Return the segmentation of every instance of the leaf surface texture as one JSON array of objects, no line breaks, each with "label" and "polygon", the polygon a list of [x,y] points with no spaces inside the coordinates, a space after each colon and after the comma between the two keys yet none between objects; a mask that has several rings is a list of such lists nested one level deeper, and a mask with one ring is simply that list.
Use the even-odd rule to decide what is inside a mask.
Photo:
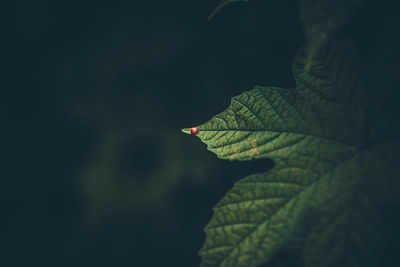
[{"label": "leaf surface texture", "polygon": [[[386,139],[381,134],[378,140],[371,134],[367,110],[370,103],[366,96],[357,49],[351,42],[334,40],[320,49],[307,68],[308,51],[301,48],[293,62],[293,73],[297,86],[291,89],[258,86],[233,98],[229,107],[198,127],[197,135],[218,158],[241,161],[264,158],[271,158],[275,163],[274,169],[264,173],[254,174],[240,180],[235,185],[215,207],[213,217],[205,229],[207,236],[206,241],[200,252],[203,266],[259,266],[271,260],[281,248],[288,247],[295,240],[301,240],[301,255],[306,266],[376,266],[382,249],[381,240],[382,225],[377,202],[391,199],[398,189],[397,174],[399,142],[397,138]],[[187,134],[190,129],[183,129]]]}]

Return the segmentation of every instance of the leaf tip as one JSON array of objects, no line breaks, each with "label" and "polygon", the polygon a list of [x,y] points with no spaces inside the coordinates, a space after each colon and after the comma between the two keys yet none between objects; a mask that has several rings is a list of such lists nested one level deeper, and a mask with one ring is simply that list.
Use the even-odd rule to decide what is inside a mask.
[{"label": "leaf tip", "polygon": [[191,128],[185,128],[181,129],[182,132],[186,134],[191,134]]},{"label": "leaf tip", "polygon": [[183,128],[182,131],[183,132],[187,134],[191,134],[193,135],[197,134],[199,130],[198,129],[197,127],[193,127],[191,128]]}]

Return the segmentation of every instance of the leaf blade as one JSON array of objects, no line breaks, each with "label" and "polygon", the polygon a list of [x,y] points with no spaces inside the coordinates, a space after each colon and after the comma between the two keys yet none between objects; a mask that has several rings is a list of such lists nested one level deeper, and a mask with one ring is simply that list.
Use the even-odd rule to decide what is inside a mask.
[{"label": "leaf blade", "polygon": [[[288,218],[287,213],[292,214],[300,215],[301,209],[305,205],[300,205],[296,198],[299,193],[305,188],[297,183],[276,184],[272,187],[266,185],[272,185],[276,182],[269,182],[268,179],[274,180],[278,172],[290,170],[298,175],[292,175],[291,178],[296,176],[301,180],[298,176],[309,175],[306,171],[298,173],[297,169],[283,168],[277,168],[268,173],[252,175],[239,182],[215,208],[215,214],[209,225],[205,228],[208,236],[208,240],[200,252],[200,254],[203,258],[203,266],[253,266],[257,262],[262,262],[272,257],[283,243],[283,241],[293,229],[289,229],[296,223],[286,224],[282,223],[281,219]],[[235,201],[237,194],[243,194],[242,197],[249,196],[249,187],[252,187],[252,191],[255,195],[259,195],[258,200],[252,199],[248,201]],[[212,253],[216,251],[209,249],[219,247],[225,248],[224,253]],[[267,211],[260,213],[260,209],[264,209],[268,207]],[[263,247],[262,251],[254,248]],[[273,191],[276,196],[270,196]],[[233,210],[236,214],[228,213]],[[256,182],[262,180],[263,184]],[[264,199],[261,195],[268,196]]]},{"label": "leaf blade", "polygon": [[216,7],[213,10],[210,14],[207,19],[207,21],[210,21],[221,9],[230,4],[234,2],[240,2],[242,1],[247,2],[251,0],[220,0]]},{"label": "leaf blade", "polygon": [[[249,176],[239,181],[216,206],[214,215],[206,229],[207,236],[205,244],[200,252],[203,266],[257,266],[268,261],[284,246],[294,241],[298,230],[305,222],[304,218],[311,214],[315,218],[314,229],[308,229],[298,239],[306,245],[302,256],[309,266],[334,266],[339,261],[348,266],[373,263],[359,258],[373,252],[379,253],[379,249],[365,242],[364,238],[379,236],[380,232],[372,227],[367,231],[354,227],[358,223],[367,225],[380,216],[378,211],[367,211],[359,196],[368,196],[372,203],[379,202],[384,194],[389,194],[388,201],[394,197],[400,186],[396,179],[398,167],[398,139],[387,143],[380,137],[366,137],[366,112],[357,54],[354,45],[347,42],[335,41],[323,48],[307,70],[307,55],[300,52],[294,61],[294,70],[297,86],[295,90],[258,86],[233,98],[228,108],[200,126],[197,135],[218,158],[233,160],[247,160],[270,157],[275,163],[275,167],[269,172]],[[348,248],[353,246],[364,252],[349,257]],[[348,213],[358,213],[349,219]],[[323,242],[315,241],[322,235]],[[290,169],[290,174],[281,171]],[[380,179],[382,173],[387,179]],[[390,132],[384,136],[394,136]],[[375,170],[376,165],[383,170]],[[383,185],[376,185],[381,180]]]}]

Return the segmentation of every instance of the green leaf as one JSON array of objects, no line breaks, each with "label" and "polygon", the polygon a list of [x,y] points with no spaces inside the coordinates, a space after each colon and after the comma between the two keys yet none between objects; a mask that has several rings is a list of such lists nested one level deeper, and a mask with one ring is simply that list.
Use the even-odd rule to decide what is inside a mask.
[{"label": "green leaf", "polygon": [[[307,49],[301,49],[294,60],[293,71],[297,86],[293,89],[257,86],[252,90],[232,98],[230,106],[207,122],[199,126],[197,135],[218,158],[233,160],[245,160],[269,158],[275,162],[274,168],[264,173],[250,175],[236,183],[214,209],[215,214],[205,229],[207,236],[206,241],[200,252],[203,266],[258,266],[269,261],[283,248],[289,248],[293,242],[300,240],[302,257],[306,266],[375,266],[380,255],[382,239],[382,225],[378,205],[396,199],[399,188],[398,175],[400,141],[396,138],[389,139],[381,135],[377,138],[371,134],[367,112],[369,104],[366,97],[356,48],[350,41],[333,41],[320,49],[306,70]],[[183,132],[190,133],[187,127]],[[387,137],[394,136],[388,132]]]},{"label": "green leaf", "polygon": [[224,7],[229,4],[233,3],[234,2],[240,2],[242,1],[247,2],[251,0],[220,0],[218,4],[213,10],[210,14],[207,19],[209,21]]}]

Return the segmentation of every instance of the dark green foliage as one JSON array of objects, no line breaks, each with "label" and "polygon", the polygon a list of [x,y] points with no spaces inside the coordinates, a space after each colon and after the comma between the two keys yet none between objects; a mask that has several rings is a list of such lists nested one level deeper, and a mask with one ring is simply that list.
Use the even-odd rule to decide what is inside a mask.
[{"label": "dark green foliage", "polygon": [[[297,86],[292,89],[257,86],[252,90],[232,98],[230,106],[207,122],[199,126],[197,136],[206,144],[208,149],[223,159],[233,160],[272,159],[276,165],[271,171],[251,175],[239,181],[214,208],[214,216],[206,227],[207,239],[199,254],[203,257],[202,266],[259,266],[268,262],[284,248],[300,255],[305,266],[379,266],[385,242],[381,206],[398,202],[397,192],[400,188],[398,179],[400,142],[395,127],[386,127],[381,131],[382,119],[377,119],[376,107],[381,105],[380,97],[372,97],[365,78],[365,71],[360,61],[356,46],[350,41],[339,41],[330,38],[336,28],[344,23],[344,18],[334,14],[324,23],[315,18],[304,15],[312,1],[301,1],[303,6],[301,12],[308,39],[307,43],[298,53],[293,63],[293,73]],[[344,17],[356,5],[354,1],[348,5]],[[397,80],[392,78],[387,84],[392,88]],[[322,8],[314,2],[310,10]],[[315,23],[319,28],[306,31]],[[335,8],[327,9],[323,9],[338,12]],[[183,132],[190,133],[187,127]]]},{"label": "dark green foliage", "polygon": [[365,136],[368,119],[366,115],[369,103],[365,97],[357,51],[354,45],[347,41],[332,41],[313,59],[309,73],[305,69],[307,54],[301,49],[295,59],[293,71],[298,86],[292,90],[269,87],[258,87],[233,98],[229,108],[198,127],[199,131],[197,135],[217,157],[232,160],[248,160],[268,157],[275,161],[276,165],[271,171],[249,176],[239,181],[227,194],[214,209],[215,214],[206,229],[208,239],[200,253],[203,257],[203,266],[257,266],[272,259],[278,251],[295,240],[301,243],[302,256],[306,266],[375,266],[383,249],[381,231],[382,224],[378,206],[392,197],[387,192],[396,192],[398,188],[396,182],[399,161],[397,154],[400,144],[398,139],[388,140],[386,136]]}]

